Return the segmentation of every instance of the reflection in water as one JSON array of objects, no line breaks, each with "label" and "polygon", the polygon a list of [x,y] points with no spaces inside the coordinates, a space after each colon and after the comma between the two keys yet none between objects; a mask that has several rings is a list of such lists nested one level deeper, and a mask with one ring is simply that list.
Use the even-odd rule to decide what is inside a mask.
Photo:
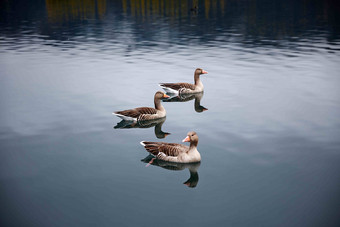
[{"label": "reflection in water", "polygon": [[135,122],[131,121],[127,121],[123,120],[120,122],[115,126],[113,127],[116,129],[120,129],[139,128],[146,128],[155,127],[154,130],[155,135],[158,139],[162,139],[166,137],[168,135],[170,135],[170,133],[162,131],[162,126],[166,119],[166,117],[158,119],[145,121],[139,121]]},{"label": "reflection in water", "polygon": [[181,170],[188,169],[190,173],[190,178],[182,184],[188,185],[186,186],[193,188],[197,186],[199,179],[198,170],[200,166],[201,162],[195,163],[176,163],[163,161],[159,159],[154,159],[154,156],[150,155],[149,155],[140,161],[143,161],[141,162],[150,163],[149,164],[161,167],[165,169],[176,171]]},{"label": "reflection in water", "polygon": [[[187,20],[191,23],[195,21],[199,23],[199,27],[193,27],[196,29],[186,28],[193,33],[201,33],[206,34],[208,30],[210,35],[219,31],[212,28],[219,27],[224,27],[224,29],[237,29],[241,33],[252,36],[283,38],[288,35],[295,36],[302,34],[309,30],[308,27],[318,25],[322,31],[325,24],[335,24],[335,18],[332,17],[337,9],[334,2],[330,0],[322,1],[316,1],[312,4],[307,1],[277,1],[273,5],[271,1],[261,5],[259,1],[242,1],[241,5],[239,1],[231,0],[155,0],[150,1],[138,0],[132,0],[128,1],[122,0],[122,8],[125,15],[129,15],[138,23],[143,23],[157,20],[161,17],[165,17],[170,19],[168,22],[170,26],[177,25],[178,20]],[[322,17],[316,17],[312,14],[307,12],[317,12]],[[222,35],[222,39],[229,38]],[[276,18],[271,15],[278,15]],[[300,17],[295,17],[297,13]],[[252,37],[244,37],[247,39]]]},{"label": "reflection in water", "polygon": [[106,12],[107,5],[106,4],[107,0],[61,0],[63,1],[57,0],[45,0],[48,17],[50,22],[54,23],[58,23],[75,20],[79,20],[82,21],[90,19],[101,19]]},{"label": "reflection in water", "polygon": [[[130,12],[131,15],[136,16],[141,16],[143,17],[148,16],[161,15],[174,17],[178,18],[186,15],[190,12],[195,15],[199,12],[200,9],[199,4],[204,4],[204,7],[201,7],[202,11],[204,11],[206,19],[207,17],[208,19],[211,12],[215,13],[219,11],[222,15],[224,12],[224,0],[216,0],[212,1],[208,0],[201,1],[197,0],[185,0],[187,1],[179,0],[154,0],[150,1],[136,0],[132,0],[128,1],[122,0],[122,6],[124,13]],[[130,7],[130,11],[128,11],[128,7]]]},{"label": "reflection in water", "polygon": [[[14,226],[51,226],[57,222],[63,226],[80,226],[96,222],[100,226],[139,226],[141,220],[149,220],[167,226],[182,226],[188,223],[198,227],[213,223],[218,226],[225,226],[227,221],[238,226],[262,225],[277,226],[283,223],[290,227],[309,226],[313,223],[338,222],[337,207],[329,198],[339,198],[340,146],[339,68],[340,48],[339,4],[334,0],[288,1],[196,0],[197,10],[193,11],[194,1],[178,0],[136,0],[106,1],[46,0],[41,1],[7,0],[0,2],[0,148],[0,184],[6,198],[2,223]],[[128,105],[137,106],[143,97],[134,98],[142,83],[142,93],[154,91],[161,77],[176,81],[188,72],[188,68],[199,65],[212,69],[215,78],[206,79],[207,87],[203,102],[210,110],[204,114],[193,113],[191,103],[168,103],[171,124],[164,126],[173,134],[181,134],[190,127],[200,132],[204,150],[214,149],[214,156],[207,156],[200,171],[201,182],[195,193],[186,193],[182,183],[188,178],[187,184],[193,188],[198,182],[198,171],[192,171],[172,172],[151,166],[144,170],[152,171],[158,182],[143,173],[140,166],[134,164],[147,155],[136,151],[142,130],[146,138],[152,138],[156,128],[130,130],[126,139],[126,131],[111,130],[118,121],[113,121],[107,113],[113,107],[118,110]],[[157,159],[154,165],[173,169],[194,164],[161,163]],[[175,187],[168,187],[159,181],[167,174],[175,178]],[[168,216],[168,209],[178,216],[184,213],[191,220],[176,219],[164,222]],[[151,201],[140,194],[157,190]],[[190,204],[193,200],[197,209],[188,209],[177,204]],[[120,100],[121,94],[127,94],[129,103]],[[228,199],[224,190],[228,185]],[[127,219],[126,213],[134,217]]]},{"label": "reflection in water", "polygon": [[[133,0],[127,1],[87,0],[83,1],[77,0],[62,1],[52,0],[45,0],[44,4],[27,4],[27,1],[18,1],[0,1],[0,24],[6,27],[1,33],[6,36],[19,32],[23,25],[33,25],[27,28],[28,31],[34,31],[41,39],[68,40],[76,43],[80,42],[100,44],[104,40],[114,40],[118,42],[105,42],[100,51],[105,51],[114,43],[121,44],[120,48],[126,45],[130,50],[152,44],[163,48],[167,44],[199,43],[205,46],[217,42],[221,45],[235,42],[244,46],[270,46],[291,48],[299,44],[298,40],[305,42],[307,37],[313,39],[324,35],[330,43],[339,38],[338,15],[338,8],[334,1],[329,0],[321,1],[316,1],[312,4],[308,1],[277,1],[273,4],[260,4],[260,1],[251,1],[217,0],[212,1],[204,0]],[[41,15],[47,15],[47,21],[42,20]],[[28,37],[30,43],[35,40]],[[303,44],[309,45],[310,41]],[[136,45],[133,41],[137,41]]]},{"label": "reflection in water", "polygon": [[196,112],[200,113],[204,111],[209,110],[200,104],[202,98],[204,94],[202,91],[201,93],[191,94],[181,94],[177,96],[173,96],[168,99],[163,100],[163,102],[185,102],[189,101],[193,99],[195,99],[194,104],[194,108]]}]

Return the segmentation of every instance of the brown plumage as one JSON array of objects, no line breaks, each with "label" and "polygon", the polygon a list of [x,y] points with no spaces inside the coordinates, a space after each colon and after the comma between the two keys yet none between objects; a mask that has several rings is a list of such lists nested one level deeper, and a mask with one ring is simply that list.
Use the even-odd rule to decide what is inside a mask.
[{"label": "brown plumage", "polygon": [[198,68],[195,70],[194,77],[194,84],[186,83],[160,83],[160,86],[168,93],[173,93],[186,94],[203,92],[204,89],[203,84],[200,79],[200,75],[203,74],[207,74],[208,72],[200,68]]},{"label": "brown plumage", "polygon": [[176,90],[179,90],[184,88],[185,89],[189,89],[193,90],[195,89],[195,85],[194,84],[186,83],[162,83],[159,85],[166,87]]},{"label": "brown plumage", "polygon": [[149,142],[145,141],[143,142],[145,145],[145,149],[150,153],[156,156],[161,152],[169,156],[178,156],[180,152],[185,152],[188,150],[188,146],[187,146],[180,144],[173,143],[157,142]]},{"label": "brown plumage", "polygon": [[201,157],[199,152],[197,151],[198,137],[196,132],[189,132],[186,138],[181,142],[190,142],[190,147],[180,144],[172,143],[156,142],[152,142],[142,141],[141,143],[149,153],[153,155],[158,159],[165,161],[181,163],[188,163],[197,162],[201,161]]},{"label": "brown plumage", "polygon": [[147,107],[141,107],[127,110],[119,111],[114,112],[115,115],[127,121],[137,121],[152,120],[162,118],[166,116],[166,112],[164,108],[161,103],[161,99],[164,98],[168,98],[169,96],[160,91],[157,91],[154,96],[154,100],[155,108]]},{"label": "brown plumage", "polygon": [[137,108],[128,110],[118,111],[114,113],[118,114],[131,117],[134,118],[136,118],[144,114],[156,114],[157,112],[158,111],[154,108],[148,107],[139,107],[141,108]]}]

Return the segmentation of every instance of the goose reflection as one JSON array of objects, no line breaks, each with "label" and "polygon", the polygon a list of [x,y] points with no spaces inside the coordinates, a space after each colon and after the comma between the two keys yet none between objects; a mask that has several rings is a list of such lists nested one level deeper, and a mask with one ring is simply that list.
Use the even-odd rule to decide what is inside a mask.
[{"label": "goose reflection", "polygon": [[200,103],[204,93],[202,92],[199,93],[191,94],[180,94],[176,96],[169,96],[171,97],[162,101],[165,102],[185,102],[189,101],[193,99],[195,99],[194,104],[194,108],[196,112],[200,113],[204,111],[209,110],[200,104]]},{"label": "goose reflection", "polygon": [[182,183],[189,187],[193,188],[197,186],[199,179],[198,170],[200,166],[201,162],[195,163],[176,163],[163,161],[159,159],[154,159],[154,155],[149,155],[140,161],[146,163],[163,168],[168,170],[177,171],[183,170],[187,168],[189,171],[190,175],[189,179]]},{"label": "goose reflection", "polygon": [[155,127],[154,130],[155,135],[158,139],[162,139],[166,137],[168,135],[170,135],[170,133],[162,131],[162,126],[166,119],[166,117],[158,119],[143,121],[138,121],[136,122],[123,120],[116,124],[118,125],[114,126],[114,129],[122,129],[141,128],[148,128]]}]

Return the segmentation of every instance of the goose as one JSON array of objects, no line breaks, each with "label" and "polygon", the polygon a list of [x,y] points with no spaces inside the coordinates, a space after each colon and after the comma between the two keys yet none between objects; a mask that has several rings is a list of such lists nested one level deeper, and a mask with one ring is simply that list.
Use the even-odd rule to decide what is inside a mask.
[{"label": "goose", "polygon": [[156,157],[154,159],[159,159],[164,161],[180,163],[191,163],[200,162],[201,158],[200,154],[197,149],[198,139],[197,133],[193,131],[187,133],[187,137],[181,142],[190,142],[190,147],[180,144],[173,143],[157,142],[153,142],[141,141],[140,144],[151,154]]},{"label": "goose", "polygon": [[161,101],[162,98],[168,98],[169,96],[160,91],[157,91],[154,96],[154,100],[155,108],[147,107],[141,107],[127,110],[119,111],[114,112],[113,114],[121,118],[126,121],[140,122],[141,121],[152,120],[162,118],[166,116],[166,111],[164,107],[162,106]]},{"label": "goose", "polygon": [[195,70],[194,77],[194,84],[186,83],[162,83],[158,84],[168,93],[181,94],[189,94],[203,92],[204,88],[203,84],[200,79],[200,75],[203,74],[207,74],[208,72],[200,68],[198,68]]}]

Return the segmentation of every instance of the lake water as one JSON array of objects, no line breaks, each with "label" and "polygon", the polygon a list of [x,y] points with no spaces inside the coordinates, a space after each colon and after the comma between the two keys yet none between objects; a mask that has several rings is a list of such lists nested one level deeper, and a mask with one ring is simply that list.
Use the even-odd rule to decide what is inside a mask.
[{"label": "lake water", "polygon": [[[340,26],[339,21],[340,9],[336,1],[276,1],[194,0],[190,1],[140,0],[121,1],[87,0],[47,1],[0,1],[0,146],[1,218],[2,226],[254,226],[340,226]],[[117,129],[120,121],[112,112],[141,106],[153,106],[153,96],[160,82],[193,82],[194,69],[200,66],[210,73],[201,76],[205,89],[204,95],[187,101],[162,102],[168,113],[165,120],[152,125]],[[181,143],[187,132],[195,130],[200,138],[198,148],[202,157],[201,165],[146,165],[147,151],[138,143],[142,140]]]}]

